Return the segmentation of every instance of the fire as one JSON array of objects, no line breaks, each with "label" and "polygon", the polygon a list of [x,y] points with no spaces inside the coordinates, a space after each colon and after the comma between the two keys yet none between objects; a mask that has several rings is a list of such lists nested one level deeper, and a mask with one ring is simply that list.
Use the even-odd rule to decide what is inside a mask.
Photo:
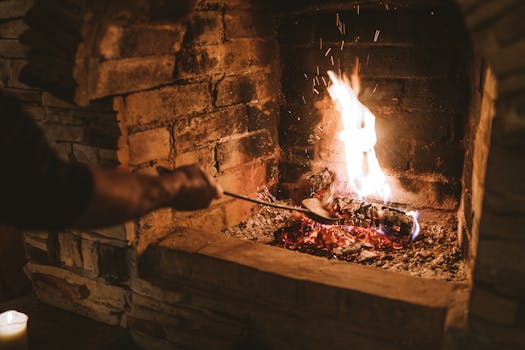
[{"label": "fire", "polygon": [[339,135],[344,145],[348,189],[362,198],[370,196],[377,196],[385,202],[389,201],[391,192],[374,150],[377,139],[375,128],[375,115],[358,100],[360,85],[357,69],[350,82],[345,76],[342,80],[332,71],[327,72],[332,84],[327,88],[332,99],[336,104],[341,116],[344,130]]}]

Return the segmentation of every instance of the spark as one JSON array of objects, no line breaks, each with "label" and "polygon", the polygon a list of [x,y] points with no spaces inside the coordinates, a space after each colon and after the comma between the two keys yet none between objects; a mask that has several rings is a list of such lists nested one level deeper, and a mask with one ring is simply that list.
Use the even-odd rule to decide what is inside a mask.
[{"label": "spark", "polygon": [[345,40],[342,40],[340,48],[341,52],[343,50],[345,42],[343,41]]},{"label": "spark", "polygon": [[379,84],[376,84],[372,92],[373,93],[375,93],[377,89],[378,85]]},{"label": "spark", "polygon": [[377,42],[378,38],[380,34],[380,30],[376,30],[375,33],[374,38],[374,42]]},{"label": "spark", "polygon": [[305,80],[306,78],[308,81],[308,77],[306,73],[304,73]]},{"label": "spark", "polygon": [[306,104],[306,100],[303,94],[302,96],[301,96],[304,104]]},{"label": "spark", "polygon": [[318,86],[319,85],[320,85],[319,77],[317,76],[316,75],[315,80]]},{"label": "spark", "polygon": [[317,76],[321,75],[320,74],[320,70],[318,64],[316,67]]},{"label": "spark", "polygon": [[324,76],[322,76],[322,80],[325,87],[327,87],[327,83]]},{"label": "spark", "polygon": [[331,57],[331,62],[332,66],[335,66],[333,56],[329,56]]},{"label": "spark", "polygon": [[324,38],[320,37],[320,50],[323,50],[323,39]]},{"label": "spark", "polygon": [[316,86],[316,82],[315,78],[312,78],[312,82],[314,87]]},{"label": "spark", "polygon": [[357,14],[359,17],[360,13],[360,5],[357,5]]},{"label": "spark", "polygon": [[314,88],[313,87],[313,92],[317,94],[318,96],[320,94],[318,90]]},{"label": "spark", "polygon": [[327,57],[331,50],[331,48],[328,48],[326,52],[325,53],[325,57]]}]

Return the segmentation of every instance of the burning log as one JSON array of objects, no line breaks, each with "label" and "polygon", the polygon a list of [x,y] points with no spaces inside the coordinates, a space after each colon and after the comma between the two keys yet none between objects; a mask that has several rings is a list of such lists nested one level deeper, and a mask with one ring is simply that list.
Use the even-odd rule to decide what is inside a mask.
[{"label": "burning log", "polygon": [[414,216],[401,210],[384,205],[377,204],[354,199],[344,198],[334,198],[327,209],[343,218],[345,225],[357,226],[367,228],[379,228],[384,234],[396,237],[403,240],[407,240],[411,239],[417,227],[417,223]]}]

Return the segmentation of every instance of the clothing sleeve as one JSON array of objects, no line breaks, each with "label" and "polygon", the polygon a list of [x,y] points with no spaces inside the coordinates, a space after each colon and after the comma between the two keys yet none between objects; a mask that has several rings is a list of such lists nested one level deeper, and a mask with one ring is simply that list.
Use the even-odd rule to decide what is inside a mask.
[{"label": "clothing sleeve", "polygon": [[88,204],[94,188],[91,171],[86,166],[71,164],[61,160],[51,149],[46,142],[42,131],[27,113],[23,112],[16,100],[0,93],[0,223],[16,225],[21,228],[30,229],[58,229],[70,227],[86,208]]}]

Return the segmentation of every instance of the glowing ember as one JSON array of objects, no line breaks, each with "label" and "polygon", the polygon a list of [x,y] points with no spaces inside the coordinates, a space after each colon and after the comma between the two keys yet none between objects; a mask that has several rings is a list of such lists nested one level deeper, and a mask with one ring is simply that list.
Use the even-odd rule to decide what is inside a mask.
[{"label": "glowing ember", "polygon": [[332,71],[327,72],[333,84],[328,87],[328,91],[340,112],[344,129],[339,135],[344,144],[347,177],[349,190],[355,193],[361,198],[376,195],[380,197],[384,202],[388,202],[391,192],[377,159],[374,148],[377,141],[375,129],[375,116],[358,99],[360,86],[357,70],[352,77],[352,84],[345,76],[342,80]]}]

